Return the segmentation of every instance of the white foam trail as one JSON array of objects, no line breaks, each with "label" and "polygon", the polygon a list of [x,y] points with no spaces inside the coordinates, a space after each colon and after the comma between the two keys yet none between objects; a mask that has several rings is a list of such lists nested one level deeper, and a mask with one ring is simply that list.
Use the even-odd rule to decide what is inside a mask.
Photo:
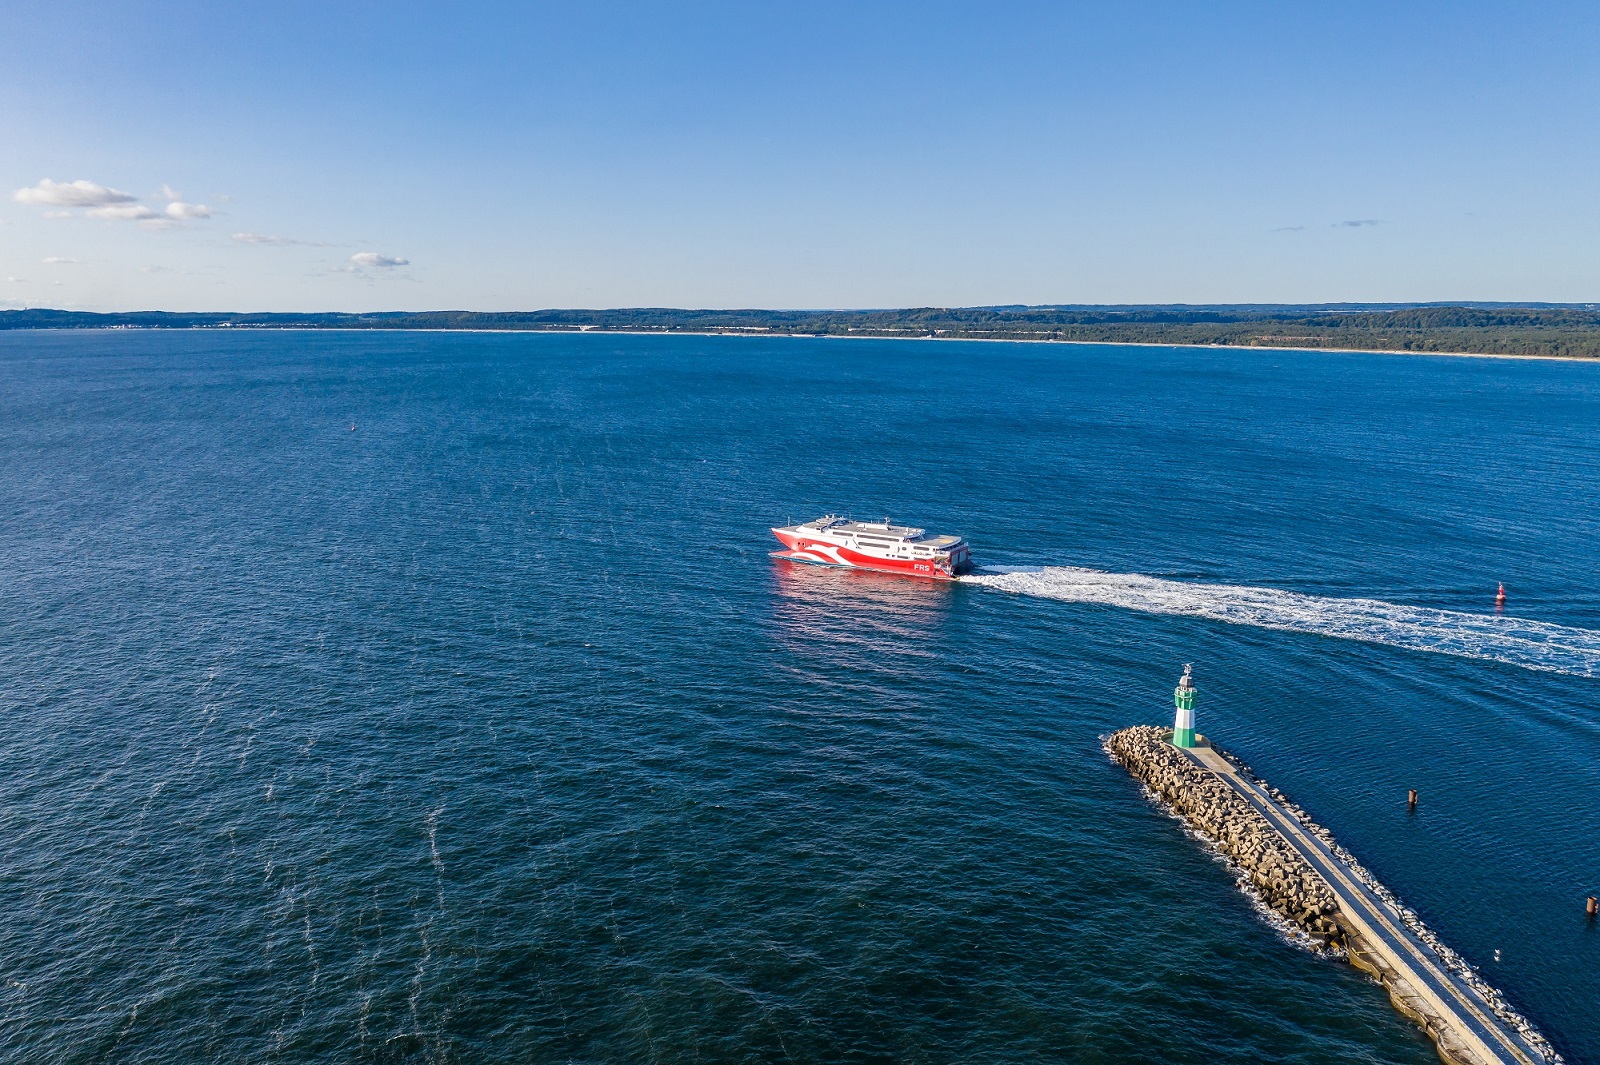
[{"label": "white foam trail", "polygon": [[1153,613],[1191,616],[1256,627],[1308,633],[1505,663],[1525,668],[1585,677],[1600,677],[1600,632],[1500,615],[1476,614],[1401,605],[1370,599],[1322,597],[1259,587],[1186,582],[1075,567],[1045,567],[980,573],[962,578],[965,582],[1016,593],[1072,602],[1094,603]]}]

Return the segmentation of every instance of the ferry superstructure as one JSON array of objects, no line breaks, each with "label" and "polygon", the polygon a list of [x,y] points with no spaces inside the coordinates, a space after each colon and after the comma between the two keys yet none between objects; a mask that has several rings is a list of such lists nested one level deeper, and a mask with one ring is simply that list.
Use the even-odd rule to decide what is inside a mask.
[{"label": "ferry superstructure", "polygon": [[969,546],[960,536],[927,534],[923,529],[892,524],[887,518],[881,522],[858,521],[829,514],[807,523],[773,528],[772,532],[787,550],[772,553],[773,557],[812,564],[855,568],[940,579],[953,579],[972,570]]}]

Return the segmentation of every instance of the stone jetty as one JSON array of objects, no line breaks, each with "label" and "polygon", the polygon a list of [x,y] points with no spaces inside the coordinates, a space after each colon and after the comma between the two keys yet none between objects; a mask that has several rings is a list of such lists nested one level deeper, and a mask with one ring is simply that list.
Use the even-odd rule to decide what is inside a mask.
[{"label": "stone jetty", "polygon": [[1442,1059],[1452,1065],[1558,1065],[1563,1061],[1550,1044],[1458,955],[1447,947],[1305,812],[1258,778],[1241,762],[1192,732],[1183,748],[1173,745],[1174,730],[1136,725],[1105,737],[1105,751],[1147,787],[1148,793],[1205,838],[1240,871],[1241,880],[1261,903],[1321,948],[1336,951],[1384,985],[1397,1009],[1420,1025],[1433,1040]]},{"label": "stone jetty", "polygon": [[1108,753],[1148,787],[1155,796],[1207,838],[1245,874],[1258,900],[1324,947],[1345,948],[1349,932],[1337,922],[1339,907],[1331,889],[1264,819],[1220,779],[1197,766],[1187,755],[1167,742],[1169,731],[1143,725],[1116,732],[1105,741]]}]

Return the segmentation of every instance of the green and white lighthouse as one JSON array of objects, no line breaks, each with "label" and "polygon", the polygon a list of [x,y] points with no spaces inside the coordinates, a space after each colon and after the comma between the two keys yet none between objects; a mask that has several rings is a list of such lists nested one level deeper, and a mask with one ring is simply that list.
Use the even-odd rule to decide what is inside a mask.
[{"label": "green and white lighthouse", "polygon": [[1192,679],[1192,664],[1185,664],[1183,674],[1174,693],[1176,712],[1172,741],[1173,745],[1182,748],[1191,748],[1195,746],[1194,703],[1196,691]]}]

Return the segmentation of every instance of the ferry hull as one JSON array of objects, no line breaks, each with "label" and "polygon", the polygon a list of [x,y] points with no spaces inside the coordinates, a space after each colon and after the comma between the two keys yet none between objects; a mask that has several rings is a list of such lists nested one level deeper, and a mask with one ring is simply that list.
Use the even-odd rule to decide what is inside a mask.
[{"label": "ferry hull", "polygon": [[951,567],[937,560],[912,558],[901,559],[880,557],[855,550],[845,545],[806,535],[795,528],[775,528],[770,531],[788,550],[769,553],[773,557],[807,564],[857,569],[937,580],[955,580],[959,576]]},{"label": "ferry hull", "polygon": [[958,580],[957,575],[936,570],[931,573],[922,568],[914,570],[886,565],[887,560],[873,560],[871,564],[827,560],[805,551],[775,551],[769,553],[770,557],[792,562],[832,568],[846,568],[866,571],[918,577],[925,579],[949,581]]}]

